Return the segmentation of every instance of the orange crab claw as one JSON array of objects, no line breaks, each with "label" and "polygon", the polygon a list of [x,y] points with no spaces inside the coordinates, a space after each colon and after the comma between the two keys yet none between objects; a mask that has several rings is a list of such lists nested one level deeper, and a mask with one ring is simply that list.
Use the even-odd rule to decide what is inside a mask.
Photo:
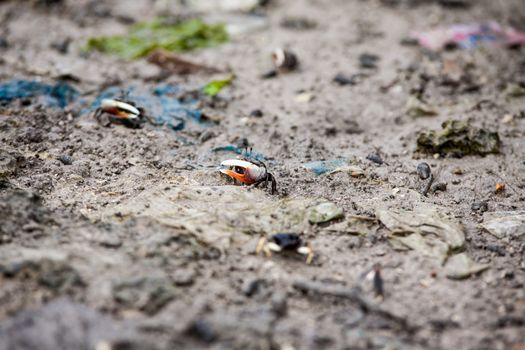
[{"label": "orange crab claw", "polygon": [[237,180],[242,183],[248,183],[248,181],[247,179],[246,174],[241,174],[236,172],[232,170],[226,169],[221,169],[221,172]]}]

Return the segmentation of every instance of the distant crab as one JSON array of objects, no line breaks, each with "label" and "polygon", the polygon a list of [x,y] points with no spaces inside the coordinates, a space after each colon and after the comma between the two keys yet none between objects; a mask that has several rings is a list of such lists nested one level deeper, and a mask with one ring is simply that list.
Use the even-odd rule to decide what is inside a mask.
[{"label": "distant crab", "polygon": [[263,182],[266,189],[269,182],[271,185],[271,194],[274,194],[277,190],[277,183],[275,178],[272,174],[268,172],[266,165],[262,162],[244,157],[243,159],[234,159],[226,160],[221,163],[220,172],[227,175],[243,184],[257,186]]},{"label": "distant crab", "polygon": [[310,264],[314,257],[314,252],[312,246],[308,243],[302,240],[297,234],[286,233],[273,234],[268,242],[267,237],[262,237],[259,241],[256,248],[256,254],[264,252],[266,256],[271,257],[272,252],[277,253],[286,252],[295,253],[306,256],[306,263]]},{"label": "distant crab", "polygon": [[98,122],[102,123],[101,118],[103,115],[107,115],[109,120],[103,124],[107,126],[112,123],[118,123],[130,128],[139,128],[140,126],[142,117],[141,112],[133,103],[133,102],[116,99],[104,99],[101,101],[101,105],[95,112],[94,117]]}]

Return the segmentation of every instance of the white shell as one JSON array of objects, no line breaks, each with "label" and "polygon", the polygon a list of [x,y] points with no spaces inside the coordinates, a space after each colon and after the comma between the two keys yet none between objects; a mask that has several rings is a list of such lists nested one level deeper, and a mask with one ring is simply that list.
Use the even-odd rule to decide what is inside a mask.
[{"label": "white shell", "polygon": [[101,106],[103,109],[106,108],[116,107],[117,108],[131,114],[129,119],[131,119],[135,118],[139,116],[140,112],[137,108],[127,103],[111,99],[103,99],[101,102]]},{"label": "white shell", "polygon": [[285,53],[283,49],[279,48],[278,48],[273,51],[274,59],[274,63],[276,67],[280,67],[284,64],[285,60]]}]

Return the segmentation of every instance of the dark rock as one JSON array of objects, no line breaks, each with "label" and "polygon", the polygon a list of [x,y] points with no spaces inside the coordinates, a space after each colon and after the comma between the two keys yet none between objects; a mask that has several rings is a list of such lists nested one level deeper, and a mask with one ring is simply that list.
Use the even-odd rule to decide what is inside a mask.
[{"label": "dark rock", "polygon": [[471,204],[471,209],[474,211],[478,211],[482,213],[488,211],[488,203],[485,201],[476,201]]},{"label": "dark rock", "polygon": [[367,155],[366,159],[371,161],[375,163],[380,165],[384,163],[384,162],[380,155],[376,153],[372,153],[368,155]]},{"label": "dark rock", "polygon": [[449,120],[442,123],[442,131],[424,131],[420,133],[417,138],[417,151],[423,153],[449,155],[457,157],[461,157],[465,155],[485,155],[493,153],[499,153],[500,141],[498,133],[476,128],[464,122],[457,120]]},{"label": "dark rock", "polygon": [[58,160],[63,163],[61,164],[67,165],[71,165],[73,163],[73,159],[69,156],[64,154],[61,155],[57,156],[57,160]]},{"label": "dark rock", "polygon": [[424,180],[430,177],[431,173],[431,169],[427,162],[422,162],[417,165],[417,172],[420,178],[420,179]]},{"label": "dark rock", "polygon": [[377,64],[379,60],[379,56],[373,54],[365,53],[364,53],[359,56],[359,62],[361,67],[364,68],[373,69],[377,68]]},{"label": "dark rock", "polygon": [[188,335],[192,336],[203,342],[207,343],[211,343],[215,341],[218,337],[211,324],[205,320],[200,319],[193,322],[190,326],[187,331]]},{"label": "dark rock", "polygon": [[250,117],[260,118],[263,117],[263,112],[259,109],[255,109],[250,112]]}]

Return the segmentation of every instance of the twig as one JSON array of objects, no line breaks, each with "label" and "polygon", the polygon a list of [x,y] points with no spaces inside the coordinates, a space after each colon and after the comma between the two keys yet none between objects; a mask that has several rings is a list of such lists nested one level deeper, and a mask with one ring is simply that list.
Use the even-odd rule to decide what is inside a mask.
[{"label": "twig", "polygon": [[430,176],[429,180],[425,186],[421,191],[422,195],[427,196],[428,193],[434,181],[434,177],[433,174],[430,174]]},{"label": "twig", "polygon": [[417,328],[409,324],[409,323],[406,319],[380,307],[370,302],[363,298],[359,287],[353,287],[351,288],[335,286],[328,286],[324,284],[316,282],[301,280],[293,281],[293,287],[298,290],[305,292],[311,292],[324,295],[328,295],[347,299],[356,304],[366,313],[374,314],[397,323],[400,327],[410,333],[414,332]]}]

